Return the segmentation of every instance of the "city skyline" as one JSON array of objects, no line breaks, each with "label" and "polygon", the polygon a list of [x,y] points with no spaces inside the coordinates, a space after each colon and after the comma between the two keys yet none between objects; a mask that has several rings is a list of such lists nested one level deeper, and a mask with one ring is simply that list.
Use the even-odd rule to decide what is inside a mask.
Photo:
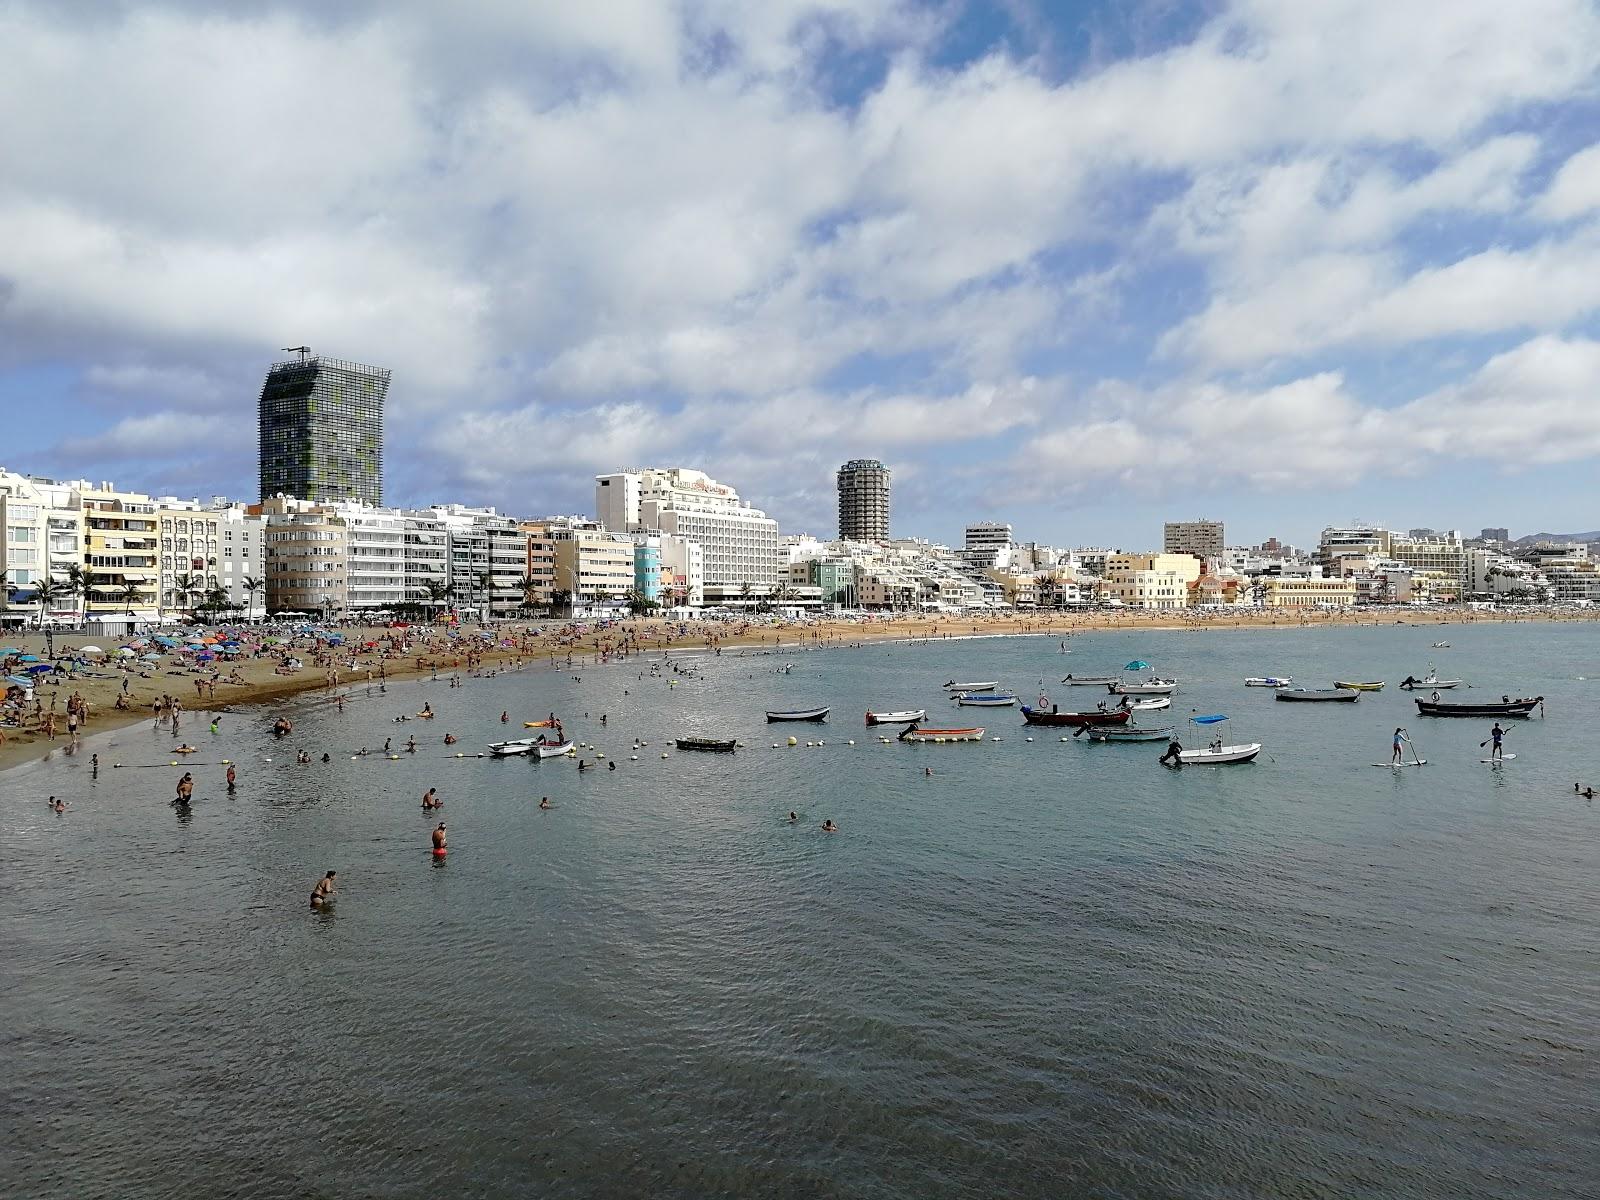
[{"label": "city skyline", "polygon": [[998,519],[1045,543],[1157,546],[1163,522],[1215,515],[1234,543],[1309,542],[1331,522],[1565,533],[1600,527],[1590,484],[1600,446],[1599,144],[1600,18],[1589,3],[1339,4],[1337,11],[1259,4],[938,5],[848,0],[740,8],[641,6],[630,15],[483,5],[449,16],[355,5],[338,15],[288,0],[249,14],[161,4],[92,17],[25,2],[0,13],[17,68],[0,81],[1,144],[15,169],[0,200],[0,404],[8,420],[5,466],[170,495],[240,494],[254,466],[250,427],[263,369],[286,343],[392,368],[384,500],[405,508],[447,499],[525,514],[585,510],[594,477],[639,461],[686,463],[734,483],[785,530],[826,536],[835,525],[837,464],[870,455],[894,470],[894,532],[956,544],[967,522]]}]

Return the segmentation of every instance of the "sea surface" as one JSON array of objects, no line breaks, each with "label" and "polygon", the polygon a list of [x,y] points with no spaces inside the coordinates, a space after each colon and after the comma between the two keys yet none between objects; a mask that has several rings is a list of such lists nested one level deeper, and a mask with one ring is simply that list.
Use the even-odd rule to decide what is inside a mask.
[{"label": "sea surface", "polygon": [[[0,777],[9,856],[0,887],[0,1194],[7,1198],[270,1197],[1593,1197],[1600,1193],[1600,810],[1572,787],[1600,782],[1600,635],[1589,624],[1093,633],[1072,638],[983,639],[685,659],[687,675],[639,678],[647,660],[447,681],[357,685],[342,714],[323,697],[183,725],[196,760],[171,768],[173,735],[144,723]],[[1173,713],[1229,713],[1228,739],[1266,743],[1248,767],[1161,769],[1158,745],[1094,745],[1024,728],[1016,710],[953,709],[940,685],[966,676],[1073,707],[1103,694],[1057,683],[1064,673],[1105,674],[1136,658],[1182,679]],[[1513,724],[1505,766],[1480,764],[1489,720],[1426,720],[1393,684],[1434,664],[1477,685],[1463,697],[1544,694],[1547,717]],[[456,759],[554,710],[608,758],[580,775],[572,761]],[[1002,736],[985,745],[883,745],[861,721],[865,709],[920,707]],[[1311,687],[1339,678],[1388,679],[1391,688],[1353,705],[1289,705],[1240,684],[1246,675],[1288,673]],[[420,795],[434,785],[446,802],[450,855],[433,862]],[[1407,725],[1428,766],[1381,770],[1395,725]],[[832,704],[826,726],[767,726],[763,709]],[[669,739],[683,733],[740,737],[735,755],[676,753]],[[341,888],[331,912],[309,911],[308,890],[331,867]],[[182,766],[201,781],[189,816],[168,806]],[[425,744],[414,757],[350,756],[411,734]],[[296,731],[275,743],[269,719],[287,710]],[[236,795],[222,787],[224,757],[241,764]],[[429,702],[438,719],[396,723]],[[295,765],[298,748],[334,761]]]}]

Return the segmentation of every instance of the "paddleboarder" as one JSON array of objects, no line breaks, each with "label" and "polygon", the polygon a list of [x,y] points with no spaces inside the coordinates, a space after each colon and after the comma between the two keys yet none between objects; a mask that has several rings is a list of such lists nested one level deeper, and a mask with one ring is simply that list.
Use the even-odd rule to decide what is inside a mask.
[{"label": "paddleboarder", "polygon": [[1403,761],[1403,748],[1410,742],[1404,727],[1397,727],[1394,733],[1391,763],[1398,764]]},{"label": "paddleboarder", "polygon": [[[1491,761],[1500,760],[1503,756],[1503,740],[1506,730],[1496,721],[1491,730],[1488,741],[1492,742]],[[1488,743],[1479,743],[1481,748]]]}]

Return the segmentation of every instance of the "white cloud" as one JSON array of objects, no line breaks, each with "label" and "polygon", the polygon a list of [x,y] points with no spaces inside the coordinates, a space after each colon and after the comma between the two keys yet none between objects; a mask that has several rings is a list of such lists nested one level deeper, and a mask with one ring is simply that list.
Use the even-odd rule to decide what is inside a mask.
[{"label": "white cloud", "polygon": [[121,419],[108,429],[91,436],[66,439],[59,445],[57,454],[92,462],[170,460],[211,453],[217,443],[230,443],[237,438],[237,422],[222,416],[164,410]]},{"label": "white cloud", "polygon": [[1596,144],[1574,154],[1562,164],[1536,208],[1541,215],[1554,220],[1565,220],[1591,213],[1600,208],[1600,144]]}]

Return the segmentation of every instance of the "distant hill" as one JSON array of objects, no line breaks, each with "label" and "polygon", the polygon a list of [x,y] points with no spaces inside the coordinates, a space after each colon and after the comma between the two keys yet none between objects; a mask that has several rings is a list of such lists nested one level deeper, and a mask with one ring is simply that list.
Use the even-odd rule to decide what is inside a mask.
[{"label": "distant hill", "polygon": [[1600,530],[1583,533],[1537,533],[1514,539],[1512,544],[1529,546],[1541,542],[1564,543],[1590,543],[1600,541]]}]

